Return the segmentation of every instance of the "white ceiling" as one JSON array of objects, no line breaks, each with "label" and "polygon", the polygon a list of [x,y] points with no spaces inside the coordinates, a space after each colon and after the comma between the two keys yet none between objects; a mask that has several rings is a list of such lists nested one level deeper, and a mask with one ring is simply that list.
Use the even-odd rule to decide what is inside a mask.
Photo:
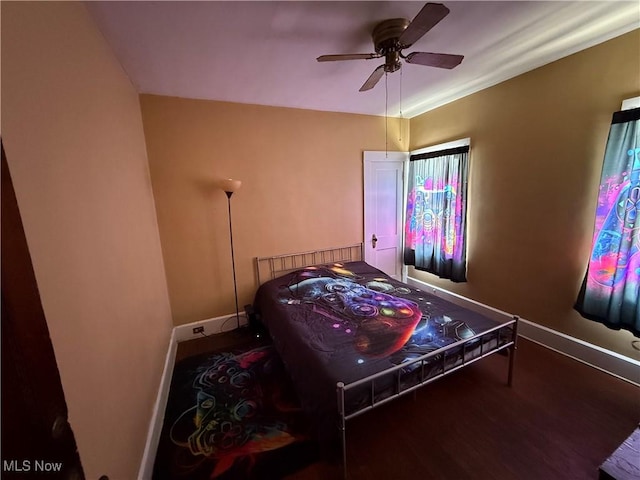
[{"label": "white ceiling", "polygon": [[160,1],[86,2],[89,10],[133,83],[140,93],[330,111],[411,117],[632,30],[640,27],[640,1],[503,1],[495,2],[442,0],[450,10],[450,14],[405,52],[420,51],[460,54],[466,57],[456,69],[448,70],[407,64],[399,71],[382,78],[374,89],[360,93],[358,89],[383,59],[318,63],[315,58],[323,54],[352,53],[373,53],[371,30],[381,20],[402,17],[412,20],[425,2],[386,1],[338,2],[328,1]]}]

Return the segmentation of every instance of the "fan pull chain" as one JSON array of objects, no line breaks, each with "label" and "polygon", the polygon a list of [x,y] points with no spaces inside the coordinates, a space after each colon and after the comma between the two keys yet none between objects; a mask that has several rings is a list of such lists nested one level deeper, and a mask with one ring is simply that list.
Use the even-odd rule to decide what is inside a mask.
[{"label": "fan pull chain", "polygon": [[398,140],[401,145],[402,143],[402,132],[403,122],[402,101],[402,85],[403,75],[402,77],[403,70],[404,69],[400,68],[400,79],[399,96],[400,94],[399,103],[399,135]]},{"label": "fan pull chain", "polygon": [[388,74],[385,70],[385,158],[388,158]]}]

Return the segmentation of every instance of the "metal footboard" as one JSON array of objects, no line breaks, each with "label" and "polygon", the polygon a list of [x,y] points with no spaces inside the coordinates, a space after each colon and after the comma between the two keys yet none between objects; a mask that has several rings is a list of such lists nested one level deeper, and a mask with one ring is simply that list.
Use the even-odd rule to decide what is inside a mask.
[{"label": "metal footboard", "polygon": [[[454,343],[393,367],[348,384],[337,382],[337,402],[339,417],[339,425],[342,448],[342,461],[344,478],[347,479],[346,434],[346,422],[351,419],[404,395],[490,355],[509,349],[509,359],[507,385],[512,386],[518,329],[519,316],[512,316],[510,320],[472,337]],[[369,402],[356,408],[352,411],[347,412],[345,397],[347,392],[356,388],[361,388],[369,384]],[[385,392],[376,392],[376,380],[383,378],[394,378],[394,390],[389,392],[389,386],[385,386]],[[414,376],[417,368],[419,370],[419,378],[414,383],[403,385],[402,378],[403,373],[408,371]],[[438,370],[425,375],[425,366],[433,361],[436,356],[441,356]],[[453,351],[457,353],[449,355],[449,359],[454,358],[452,365],[447,365],[447,353]],[[495,337],[495,345],[491,342]],[[474,345],[479,341],[479,346]],[[468,347],[473,344],[473,348]]]}]

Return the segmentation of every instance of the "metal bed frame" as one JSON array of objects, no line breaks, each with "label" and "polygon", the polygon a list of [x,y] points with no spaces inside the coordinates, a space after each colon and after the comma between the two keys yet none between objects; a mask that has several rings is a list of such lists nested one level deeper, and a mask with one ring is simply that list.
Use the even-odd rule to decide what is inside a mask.
[{"label": "metal bed frame", "polygon": [[342,247],[337,247],[291,254],[287,254],[267,257],[256,257],[255,262],[258,286],[267,281],[297,270],[310,266],[331,263],[341,263],[351,261],[363,260],[363,243],[358,243]]},{"label": "metal bed frame", "polygon": [[[505,322],[481,333],[446,346],[419,357],[350,383],[337,382],[336,388],[341,442],[343,475],[347,479],[346,426],[347,421],[406,394],[414,392],[419,388],[492,354],[507,350],[509,355],[507,385],[512,386],[517,341],[519,317],[485,305],[480,304],[499,316],[507,318]],[[363,260],[363,243],[357,243],[349,246],[267,257],[256,257],[255,261],[258,285],[264,282],[308,266],[330,263],[339,263],[351,261]],[[369,402],[348,413],[345,404],[345,394],[350,390],[369,385]],[[375,381],[383,377],[391,377],[395,375],[395,390],[389,395],[377,399]],[[408,369],[412,372],[419,368],[420,380],[407,386],[402,384],[402,373]],[[441,363],[437,372],[425,376],[425,364],[441,355]],[[459,360],[454,361],[453,365],[447,365],[447,354],[454,350]],[[480,346],[471,351],[471,358],[467,358],[468,346],[479,342]],[[496,337],[495,345],[486,346],[486,338]],[[500,338],[505,339],[501,344]]]}]

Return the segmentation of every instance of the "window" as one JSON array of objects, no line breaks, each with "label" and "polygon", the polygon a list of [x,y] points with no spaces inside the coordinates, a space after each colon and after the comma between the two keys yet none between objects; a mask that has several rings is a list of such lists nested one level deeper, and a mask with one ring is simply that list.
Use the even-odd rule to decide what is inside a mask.
[{"label": "window", "polygon": [[614,113],[605,152],[599,192],[591,254],[586,274],[575,307],[584,317],[600,322],[614,329],[626,329],[640,337],[640,222],[637,218],[640,214],[640,107]]},{"label": "window", "polygon": [[466,221],[467,187],[469,152],[469,138],[414,152],[410,156],[408,179],[408,187],[405,231],[404,263],[408,265],[413,265],[416,269],[426,271],[457,282],[466,282]]}]

